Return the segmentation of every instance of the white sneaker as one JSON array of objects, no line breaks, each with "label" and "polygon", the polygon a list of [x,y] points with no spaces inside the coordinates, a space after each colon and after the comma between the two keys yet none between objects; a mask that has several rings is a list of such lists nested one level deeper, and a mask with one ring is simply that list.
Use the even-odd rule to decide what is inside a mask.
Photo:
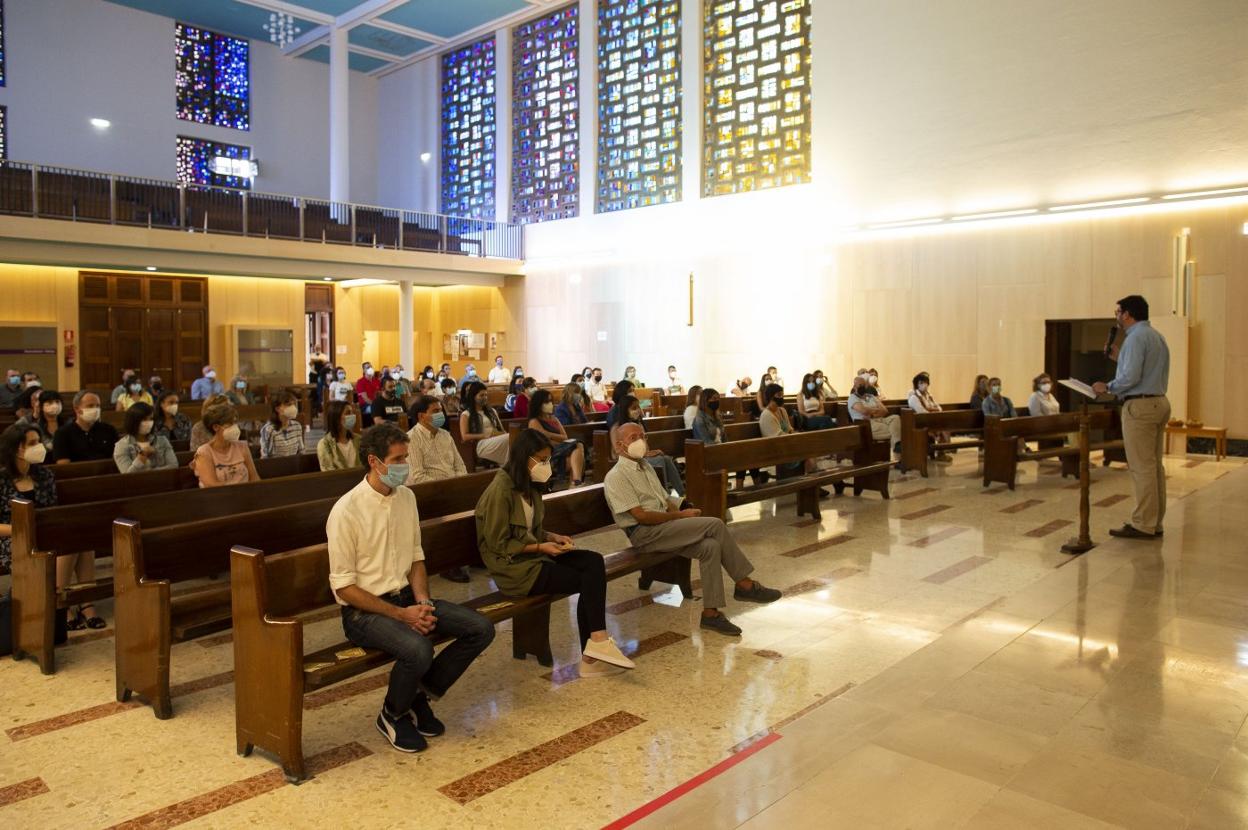
[{"label": "white sneaker", "polygon": [[612,637],[608,637],[605,641],[600,641],[589,640],[582,655],[627,669],[635,668],[635,663],[620,652]]},{"label": "white sneaker", "polygon": [[625,669],[605,662],[601,660],[596,660],[590,663],[580,661],[578,668],[580,678],[605,677],[623,673]]}]

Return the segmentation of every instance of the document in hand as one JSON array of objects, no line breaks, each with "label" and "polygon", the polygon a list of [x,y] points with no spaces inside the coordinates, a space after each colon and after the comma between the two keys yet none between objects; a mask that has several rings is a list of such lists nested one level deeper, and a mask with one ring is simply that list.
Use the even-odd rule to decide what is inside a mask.
[{"label": "document in hand", "polygon": [[1077,379],[1071,378],[1059,380],[1060,384],[1091,399],[1095,400],[1100,397],[1091,386]]}]

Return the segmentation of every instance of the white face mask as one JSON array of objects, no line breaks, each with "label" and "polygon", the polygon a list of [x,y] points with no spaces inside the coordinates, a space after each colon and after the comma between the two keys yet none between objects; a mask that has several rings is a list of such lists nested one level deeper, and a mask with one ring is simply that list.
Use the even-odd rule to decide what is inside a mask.
[{"label": "white face mask", "polygon": [[58,401],[44,405],[44,413],[53,416],[58,416],[62,410],[62,406]]},{"label": "white face mask", "polygon": [[171,416],[176,416],[178,409],[179,405],[175,403],[176,404],[170,404],[164,407],[164,411]]},{"label": "white face mask", "polygon": [[46,448],[42,443],[31,445],[25,447],[23,455],[24,460],[29,464],[33,465],[43,463],[46,457]]},{"label": "white face mask", "polygon": [[241,434],[241,428],[236,424],[232,424],[226,427],[225,427],[222,433],[223,438],[228,442],[238,441]]},{"label": "white face mask", "polygon": [[100,417],[100,407],[91,407],[89,408],[84,408],[81,413],[81,420],[89,424],[95,423]]},{"label": "white face mask", "polygon": [[551,477],[553,472],[549,460],[538,462],[530,471],[530,478],[536,483],[546,483]]},{"label": "white face mask", "polygon": [[1050,383],[1043,383],[1039,385],[1039,390],[1046,395],[1050,392],[1052,387]]},{"label": "white face mask", "polygon": [[648,450],[648,446],[644,438],[638,438],[630,443],[627,448],[627,453],[630,457],[639,459],[644,457]]},{"label": "white face mask", "polygon": [[875,385],[878,381],[878,375],[870,374],[867,379],[871,385]]},{"label": "white face mask", "polygon": [[372,367],[365,369],[365,377],[371,378],[375,375],[375,371]]},{"label": "white face mask", "polygon": [[554,410],[554,404],[549,402],[542,405],[542,412],[545,414],[552,414]]},{"label": "white face mask", "polygon": [[294,419],[298,413],[297,405],[291,404],[292,405],[287,405],[282,408],[282,415],[288,419]]},{"label": "white face mask", "polygon": [[154,421],[150,420],[145,420],[140,423],[139,428],[139,434],[145,436],[150,434],[154,425]]},{"label": "white face mask", "polygon": [[674,370],[670,370],[672,371],[669,371],[669,378],[675,379],[678,373]]},{"label": "white face mask", "polygon": [[205,377],[211,380],[216,378],[216,374],[215,370],[211,370],[205,374]]}]

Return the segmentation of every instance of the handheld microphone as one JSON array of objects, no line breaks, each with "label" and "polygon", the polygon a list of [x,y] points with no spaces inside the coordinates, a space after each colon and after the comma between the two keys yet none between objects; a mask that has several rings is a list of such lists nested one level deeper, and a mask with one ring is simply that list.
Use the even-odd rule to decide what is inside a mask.
[{"label": "handheld microphone", "polygon": [[1110,359],[1110,352],[1118,333],[1118,328],[1116,324],[1109,328],[1106,339],[1103,351],[1105,357]]}]

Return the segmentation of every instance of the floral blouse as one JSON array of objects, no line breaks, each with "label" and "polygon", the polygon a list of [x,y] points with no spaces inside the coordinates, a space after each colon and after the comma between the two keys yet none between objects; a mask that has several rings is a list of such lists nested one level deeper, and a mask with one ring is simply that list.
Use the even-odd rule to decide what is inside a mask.
[{"label": "floral blouse", "polygon": [[[12,519],[10,499],[18,497],[30,499],[40,508],[54,506],[57,500],[54,474],[47,466],[35,465],[29,471],[34,483],[33,490],[26,492],[19,491],[13,478],[7,472],[0,472],[0,524],[11,524]],[[6,570],[11,569],[11,536],[0,537],[0,567]]]},{"label": "floral blouse", "polygon": [[166,426],[163,417],[157,418],[153,430],[153,435],[164,435],[171,443],[189,440],[191,436],[192,423],[186,415],[179,413],[174,416],[174,424],[171,430]]}]

